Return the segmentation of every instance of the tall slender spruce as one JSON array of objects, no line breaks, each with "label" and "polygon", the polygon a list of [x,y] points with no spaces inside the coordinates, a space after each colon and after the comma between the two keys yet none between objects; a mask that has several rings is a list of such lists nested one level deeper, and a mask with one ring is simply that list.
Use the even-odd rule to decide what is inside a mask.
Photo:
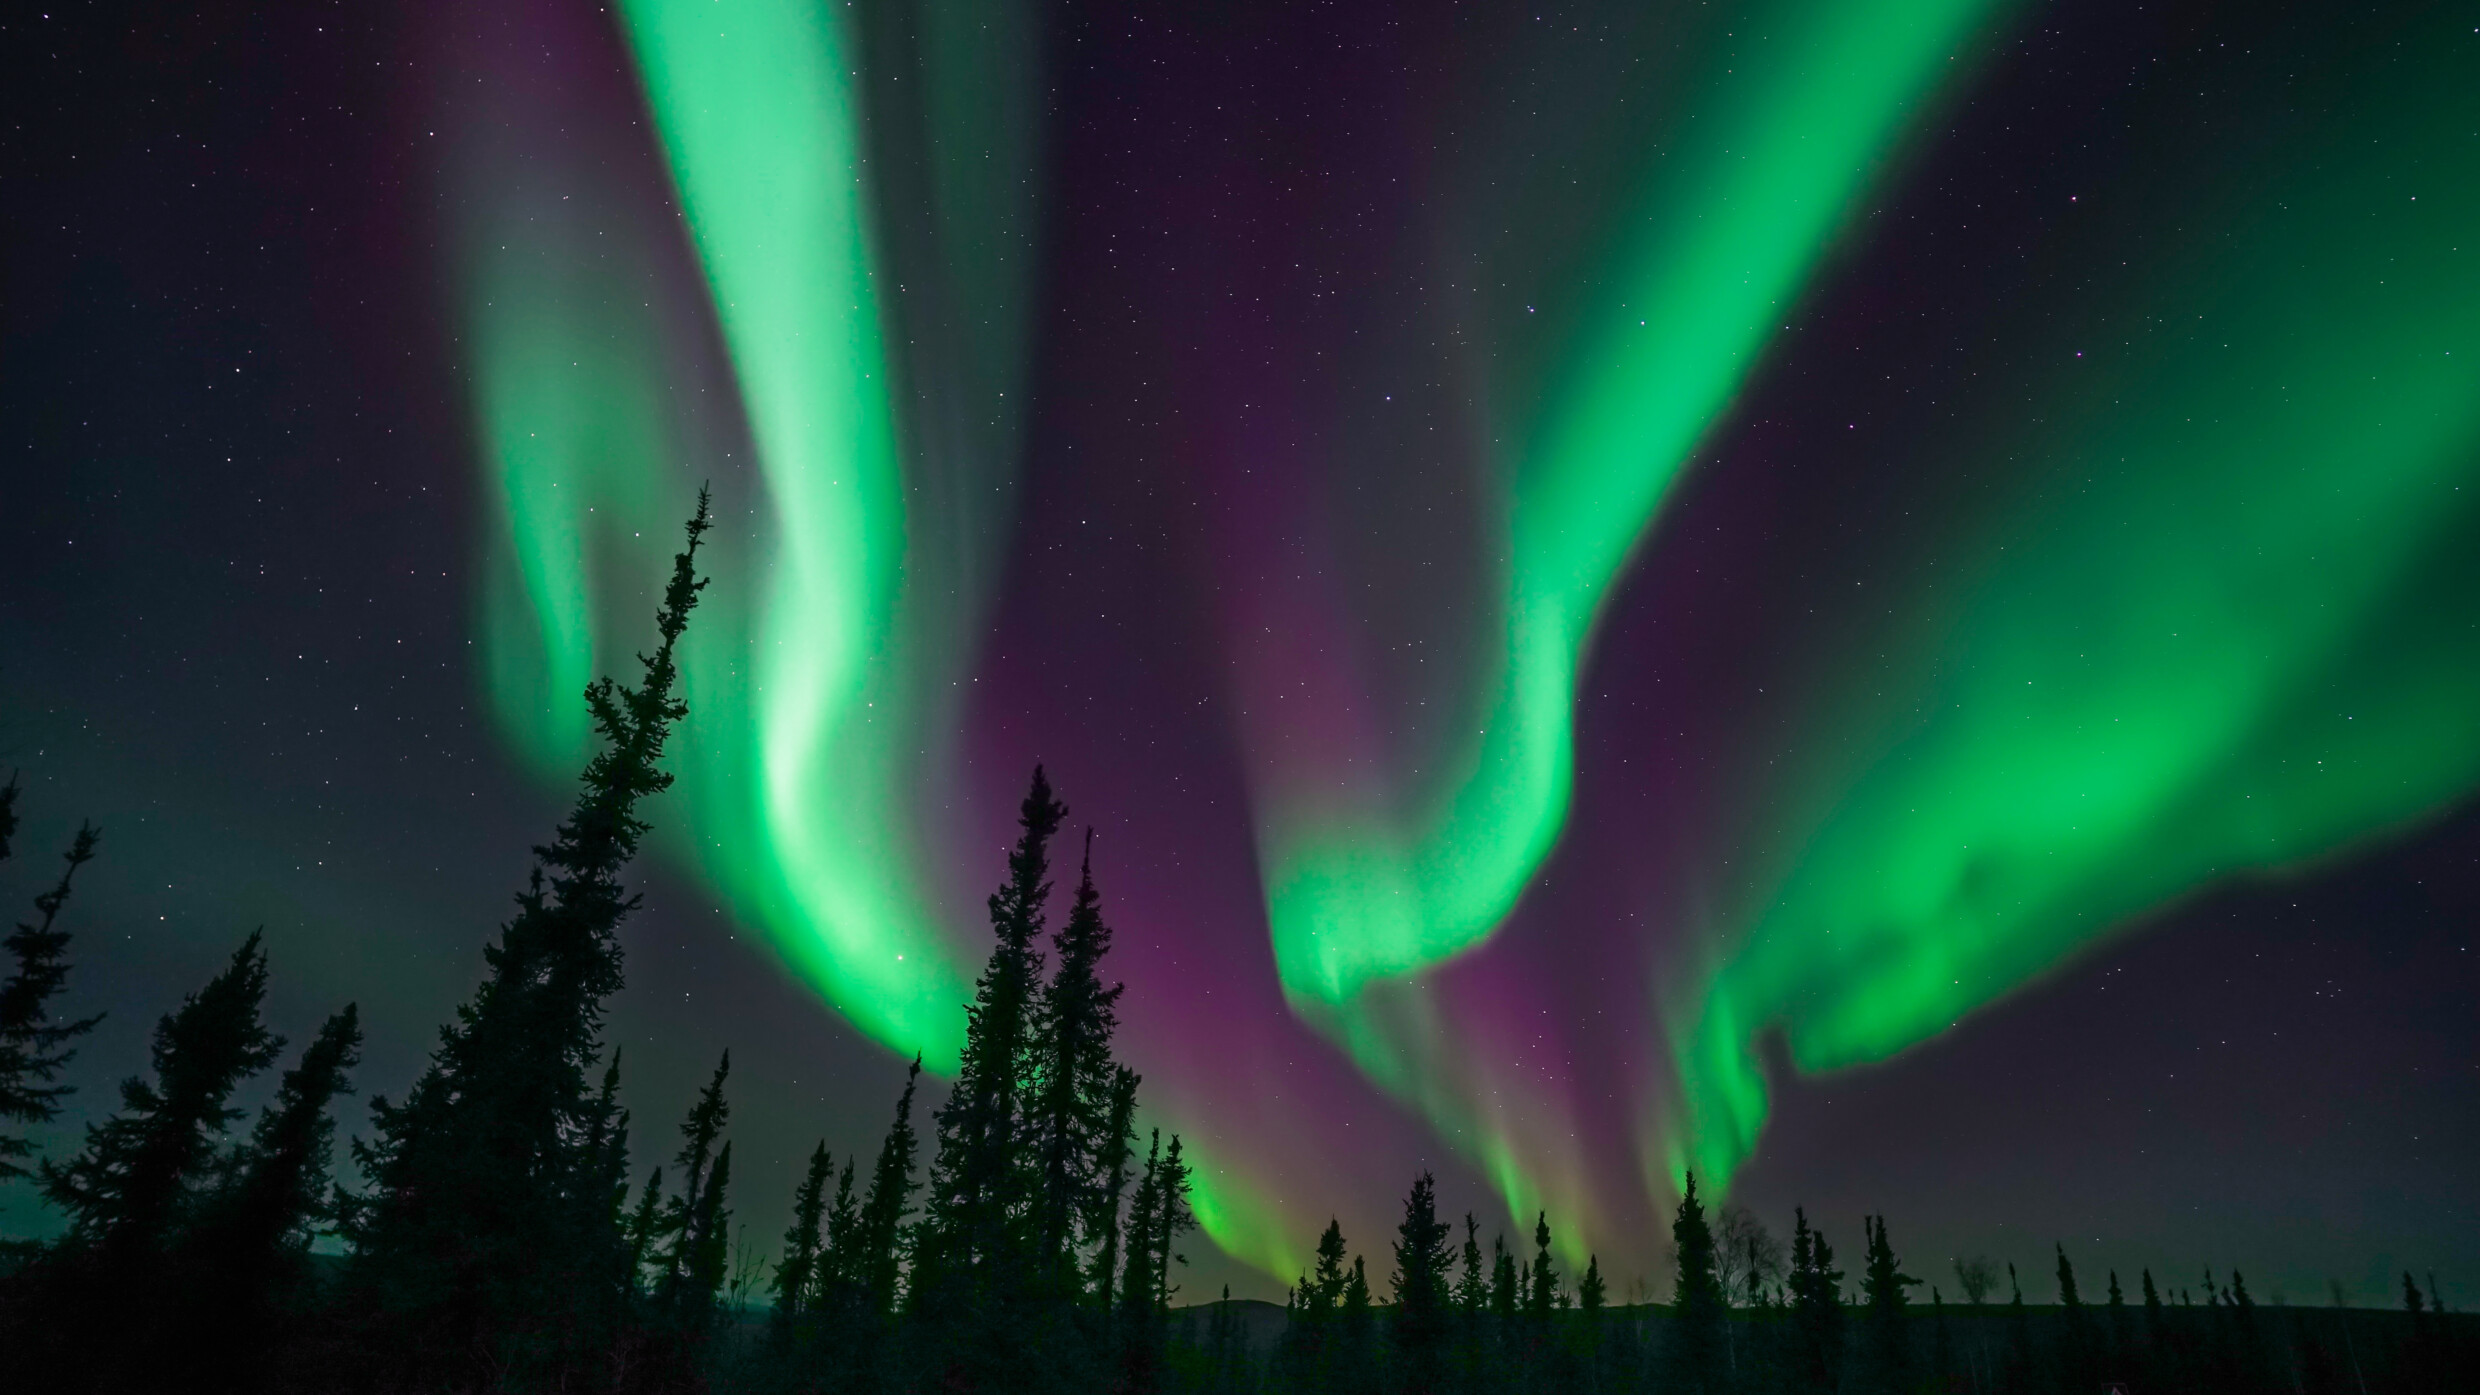
[{"label": "tall slender spruce", "polygon": [[671,785],[662,763],[666,740],[687,709],[680,697],[677,646],[703,588],[694,559],[712,516],[702,490],[655,618],[659,642],[634,689],[601,678],[583,694],[602,749],[585,766],[576,802],[550,844],[536,848],[534,869],[496,943],[486,947],[487,978],[442,1033],[427,1068],[401,1102],[373,1098],[374,1137],[354,1149],[371,1189],[354,1208],[352,1278],[367,1302],[399,1331],[410,1367],[436,1362],[469,1377],[503,1379],[514,1369],[554,1380],[604,1346],[625,1296],[611,1280],[626,1262],[628,1241],[610,1189],[608,1144],[590,1148],[599,1102],[586,1080],[600,1053],[604,1002],[623,983],[618,928],[641,902],[621,881],[648,829],[642,805]]},{"label": "tall slender spruce", "polygon": [[1684,1395],[1720,1395],[1726,1383],[1725,1329],[1727,1300],[1721,1283],[1715,1239],[1697,1191],[1694,1173],[1688,1173],[1672,1229],[1677,1262],[1669,1352],[1670,1386]]},{"label": "tall slender spruce", "polygon": [[1037,1279],[1060,1293],[1073,1293],[1079,1281],[1076,1250],[1080,1227],[1095,1240],[1096,1195],[1107,1188],[1109,1171],[1123,1142],[1112,1137],[1118,1084],[1112,1048],[1123,985],[1103,986],[1099,971],[1113,934],[1102,916],[1092,869],[1092,829],[1087,829],[1078,885],[1069,912],[1054,939],[1055,969],[1039,994],[1033,1014],[1034,1066],[1038,1084],[1027,1127],[1040,1172],[1033,1184],[1031,1228]]},{"label": "tall slender spruce", "polygon": [[774,1275],[771,1329],[779,1339],[789,1335],[798,1319],[813,1302],[819,1273],[828,1200],[827,1187],[833,1172],[833,1159],[822,1139],[816,1144],[794,1198],[793,1219],[783,1238],[783,1250]]},{"label": "tall slender spruce", "polygon": [[1913,1363],[1909,1340],[1906,1289],[1921,1282],[1903,1272],[1891,1244],[1884,1216],[1863,1218],[1867,1238],[1861,1282],[1865,1335],[1862,1346],[1861,1379],[1863,1395],[1900,1395],[1912,1385]]},{"label": "tall slender spruce", "polygon": [[241,1082],[272,1064],[284,1042],[267,1031],[260,1018],[266,983],[266,960],[259,933],[253,932],[236,951],[225,969],[158,1024],[152,1048],[153,1080],[132,1077],[123,1083],[121,1113],[87,1129],[85,1148],[68,1165],[42,1164],[45,1196],[71,1217],[70,1243],[115,1282],[156,1263],[182,1214],[208,1180],[226,1129],[240,1114],[228,1101]]},{"label": "tall slender spruce", "polygon": [[[36,898],[37,921],[20,923],[4,942],[15,963],[7,980],[0,984],[0,1120],[19,1125],[47,1123],[58,1115],[61,1101],[73,1088],[53,1083],[75,1054],[70,1043],[99,1024],[101,1016],[62,1021],[51,1015],[51,1000],[64,988],[69,968],[64,954],[70,937],[57,923],[78,869],[93,858],[100,831],[82,824],[64,858],[66,865],[54,886]],[[21,1133],[0,1131],[0,1180],[32,1175],[23,1162],[31,1153],[31,1141]],[[6,861],[17,824],[18,779],[0,787],[0,861]]]},{"label": "tall slender spruce", "polygon": [[1050,884],[1048,846],[1067,814],[1038,765],[1020,809],[1020,836],[1010,856],[1008,880],[987,900],[995,944],[968,1010],[966,1038],[950,1099],[938,1112],[934,1152],[921,1223],[914,1234],[914,1285],[932,1309],[961,1314],[1005,1301],[1021,1288],[1029,1269],[1022,1202],[1028,1185],[1026,1088],[1031,1074],[1034,1017],[1043,961],[1037,942],[1045,923]]},{"label": "tall slender spruce", "polygon": [[1449,1236],[1452,1227],[1437,1215],[1434,1177],[1426,1171],[1416,1179],[1408,1195],[1394,1248],[1391,1342],[1400,1388],[1408,1395],[1427,1395],[1444,1387],[1451,1301]]},{"label": "tall slender spruce", "polygon": [[311,1293],[310,1246],[335,1215],[330,1182],[334,1129],[332,1102],[351,1091],[349,1074],[357,1062],[362,1036],[356,1007],[350,1005],[329,1018],[294,1068],[283,1075],[275,1099],[262,1113],[249,1139],[227,1170],[228,1180],[205,1198],[176,1244],[169,1271],[174,1279],[157,1303],[155,1340],[144,1384],[177,1388],[247,1388]]},{"label": "tall slender spruce", "polygon": [[911,1064],[890,1127],[877,1158],[868,1190],[853,1227],[853,1243],[849,1257],[838,1255],[838,1267],[858,1289],[865,1308],[880,1320],[892,1315],[896,1309],[902,1257],[900,1248],[916,1185],[914,1174],[919,1143],[910,1116],[921,1067],[918,1056]]},{"label": "tall slender spruce", "polygon": [[682,1145],[674,1160],[682,1178],[682,1191],[666,1205],[662,1227],[668,1241],[659,1293],[676,1317],[693,1322],[703,1320],[720,1285],[727,1240],[719,1229],[728,1181],[729,1144],[720,1141],[731,1112],[725,1090],[731,1060],[727,1050],[681,1126]]}]

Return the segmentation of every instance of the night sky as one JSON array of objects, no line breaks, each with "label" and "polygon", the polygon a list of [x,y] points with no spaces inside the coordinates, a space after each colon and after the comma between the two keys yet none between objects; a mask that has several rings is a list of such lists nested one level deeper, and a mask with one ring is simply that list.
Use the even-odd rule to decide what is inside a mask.
[{"label": "night sky", "polygon": [[[23,770],[27,830],[0,890],[25,906],[81,817],[105,831],[73,906],[72,1011],[104,1010],[54,1148],[143,1061],[150,1024],[263,924],[275,1025],[298,1042],[346,999],[368,1024],[362,1093],[400,1093],[460,997],[589,747],[577,690],[648,644],[654,592],[700,482],[715,488],[714,585],[685,642],[689,702],[613,1009],[643,1170],[723,1048],[732,1049],[739,1215],[770,1249],[810,1142],[872,1150],[912,1054],[952,1064],[1018,794],[1039,759],[1093,842],[1145,1111],[1202,1160],[1188,1291],[1279,1296],[1329,1215],[1377,1255],[1411,1176],[1511,1232],[1545,1207],[1571,1260],[1596,1252],[1622,1292],[1663,1293],[1668,1211],[1686,1169],[1786,1230],[1795,1203],[1836,1237],[1882,1211],[1913,1272],[1947,1284],[1954,1254],[2196,1277],[2238,1265],[2260,1296],[2383,1302],[2391,1273],[2434,1269],[2452,1305],[2480,1290],[2480,17],[2470,6],[1860,0],[1729,3],[1148,5],[766,0],[451,0],[437,5],[17,7],[0,25],[0,765]],[[25,1186],[0,1188],[0,1229],[49,1228]]]}]

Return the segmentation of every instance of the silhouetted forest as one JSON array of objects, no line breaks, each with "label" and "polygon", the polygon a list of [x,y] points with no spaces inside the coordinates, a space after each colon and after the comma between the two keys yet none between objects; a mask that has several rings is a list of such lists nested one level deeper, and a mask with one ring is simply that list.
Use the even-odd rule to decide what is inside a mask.
[{"label": "silhouetted forest", "polygon": [[[57,1118],[78,1041],[98,1020],[60,1016],[72,945],[59,919],[99,834],[80,830],[58,879],[4,944],[15,960],[0,1006],[0,1185],[35,1186],[68,1223],[62,1237],[0,1255],[0,1371],[9,1390],[996,1392],[1666,1392],[1729,1395],[2152,1391],[2234,1395],[2440,1395],[2476,1389],[2480,1333],[2406,1273],[2398,1311],[2258,1305],[2240,1273],[2089,1286],[2057,1251],[2054,1305],[2028,1305],[2014,1269],[1972,1259],[1952,1266],[1958,1301],[1907,1273],[1885,1218],[1867,1220],[1855,1269],[1798,1213],[1787,1246],[1743,1209],[1710,1214],[1691,1176],[1672,1225],[1672,1302],[1614,1305],[1597,1259],[1563,1272],[1546,1214],[1515,1247],[1441,1211],[1431,1176],[1414,1179],[1376,1275],[1333,1223],[1284,1303],[1180,1303],[1181,1238],[1195,1228],[1181,1139],[1136,1127],[1140,1078],[1113,1054],[1119,989],[1102,972],[1112,939],[1087,853],[1054,929],[1054,852],[1069,814],[1035,769],[1003,881],[987,900],[995,947],[974,989],[959,1076],[941,1108],[916,1118],[917,1061],[900,1083],[876,1154],[835,1158],[821,1142],[792,1186],[795,1216],[767,1273],[735,1266],[728,1054],[654,1164],[633,1162],[619,1052],[603,1042],[603,1006],[623,982],[617,930],[639,903],[623,878],[646,833],[666,741],[685,712],[673,656],[703,587],[694,563],[709,518],[702,498],[656,616],[657,643],[634,687],[603,679],[584,694],[601,747],[486,956],[486,973],[407,1090],[371,1101],[371,1136],[348,1141],[359,1185],[335,1178],[333,1103],[351,1090],[361,1034],[354,1006],[340,1008],[283,1072],[273,1100],[244,1133],[235,1091],[287,1057],[260,1017],[270,966],[256,934],[155,1028],[151,1066],[70,1157],[37,1159],[21,1128]],[[0,860],[13,851],[19,785],[0,787]]]}]

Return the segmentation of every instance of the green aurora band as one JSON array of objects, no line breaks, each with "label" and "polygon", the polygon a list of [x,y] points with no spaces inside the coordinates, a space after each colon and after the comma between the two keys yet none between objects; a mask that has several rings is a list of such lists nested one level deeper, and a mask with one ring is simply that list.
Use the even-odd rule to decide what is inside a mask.
[{"label": "green aurora band", "polygon": [[904,501],[862,187],[854,66],[838,24],[807,3],[735,4],[728,12],[689,0],[633,0],[620,6],[744,398],[775,534],[771,585],[754,636],[745,693],[718,695],[755,716],[759,816],[768,865],[731,878],[782,896],[811,936],[779,937],[842,1010],[873,1035],[950,1061],[959,1044],[954,1009],[965,983],[919,887],[917,852],[898,835],[908,821],[890,818],[912,734],[900,728],[917,701],[902,662],[873,663],[898,640],[893,622],[904,569]]},{"label": "green aurora band", "polygon": [[1403,1087],[1390,1050],[1350,1017],[1352,998],[1373,981],[1416,973],[1482,942],[1507,914],[1557,838],[1571,795],[1574,687],[1599,606],[1694,449],[1729,404],[1872,179],[2002,6],[1997,0],[1782,0],[1741,17],[1760,37],[1706,56],[1709,69],[1672,152],[1657,164],[1615,252],[1614,297],[1579,340],[1536,428],[1507,468],[1496,669],[1477,680],[1490,697],[1485,722],[1440,764],[1446,772],[1401,818],[1379,794],[1335,794],[1332,774],[1278,790],[1259,814],[1272,940],[1282,983],[1295,1004],[1339,1032],[1365,1066]]},{"label": "green aurora band", "polygon": [[[1685,1109],[1644,1120],[1668,1167],[1722,1181],[1753,1150],[1767,1106],[1754,1040],[1779,1029],[1798,1070],[1823,1071],[1879,1061],[1938,1033],[2150,911],[2230,875],[2277,871],[2442,812],[2480,778],[2480,151],[2480,101],[2441,36],[2419,69],[2360,74],[2307,135],[2234,170],[2225,128],[2197,129],[2161,184],[2112,197],[2135,211],[2062,284],[2075,290],[2043,320],[2051,370],[1968,450],[2001,456],[2026,493],[1963,555],[1967,582],[1897,601],[1889,647],[1912,655],[1898,685],[1883,670],[1822,681],[1812,722],[1857,729],[1848,752],[1784,795],[1794,834],[1770,859],[1779,872],[1743,935],[1675,987],[1669,1014]],[[2165,206],[2182,232],[2165,257],[2159,235]],[[2319,111],[2319,93],[2284,98]]]},{"label": "green aurora band", "polygon": [[[920,791],[943,778],[970,626],[987,589],[979,559],[1008,507],[1023,247],[991,245],[1027,223],[1020,171],[1031,140],[999,49],[1023,37],[1015,7],[922,4],[911,59],[932,111],[880,113],[896,128],[867,153],[860,38],[836,9],[798,0],[737,0],[728,12],[694,0],[628,0],[621,14],[705,284],[705,304],[665,317],[654,249],[632,246],[631,228],[669,223],[660,210],[606,208],[590,228],[553,200],[468,235],[468,318],[477,339],[477,411],[507,530],[484,610],[485,668],[499,720],[546,774],[571,770],[586,741],[572,695],[613,659],[600,635],[637,633],[634,612],[605,613],[589,598],[650,596],[679,516],[743,422],[758,465],[752,487],[719,479],[722,523],[747,545],[722,551],[685,663],[690,735],[676,759],[687,826],[679,848],[839,1011],[880,1042],[949,1071],[960,1048],[969,972],[948,926],[967,923],[935,899]],[[969,362],[957,373],[890,358],[874,219],[888,215],[864,169],[914,134],[936,220],[945,215],[947,266],[916,267],[916,288],[970,303],[973,313],[912,329]],[[717,327],[730,364],[731,405],[702,415],[657,346],[701,342]],[[892,406],[905,379],[931,417],[960,398],[974,400],[973,425],[912,424]],[[562,187],[593,187],[597,171],[571,168]],[[936,333],[970,321],[962,346]]]},{"label": "green aurora band", "polygon": [[1337,1042],[1377,1085],[1420,1110],[1496,1187],[1514,1217],[1548,1205],[1569,1220],[1557,1233],[1564,1258],[1578,1264],[1613,1208],[1599,1197],[1584,1159],[1542,1155],[1523,1141],[1567,1135],[1558,1111],[1471,1055],[1418,976],[1483,942],[1510,911],[1559,836],[1572,790],[1573,696],[1600,606],[1703,437],[1720,421],[1853,213],[1938,96],[1961,78],[2010,7],[2004,0],[1877,0],[1843,5],[1777,0],[1734,16],[1737,43],[1716,43],[1671,127],[1675,142],[1648,166],[1630,222],[1613,238],[1608,308],[1586,320],[1531,429],[1504,463],[1496,666],[1477,680],[1486,721],[1432,767],[1445,772],[1406,805],[1382,791],[1339,785],[1327,768],[1261,783],[1257,818],[1276,967],[1293,1008]]},{"label": "green aurora band", "polygon": [[[2416,133],[2480,128],[2440,57],[2427,80],[2359,91],[2308,149],[2263,150],[2248,171],[2201,147],[2026,338],[2079,330],[2032,403],[1986,404],[1980,434],[1947,449],[2005,461],[2022,497],[1955,542],[1970,577],[1897,601],[1884,641],[1909,667],[1815,674],[1800,701],[1809,750],[1767,794],[1766,827],[1725,850],[1760,867],[1758,888],[1650,992],[1678,1074],[1676,1098],[1649,1087],[1636,1130],[1649,1194],[1693,1166],[1718,1189],[1755,1148],[1768,1100],[1754,1045],[1778,1030],[1804,1072],[1877,1062],[1933,1036],[2150,911],[2226,876],[2293,866],[2435,814],[2480,781],[2480,358],[2474,169],[2421,164]],[[796,0],[623,0],[622,15],[703,281],[689,307],[667,298],[646,212],[545,195],[488,206],[459,240],[479,431],[500,514],[480,628],[493,711],[542,772],[565,776],[588,743],[573,694],[626,655],[691,492],[746,427],[757,470],[718,481],[731,533],[687,653],[692,736],[678,745],[683,854],[845,1015],[880,1042],[952,1069],[969,977],[921,811],[941,775],[1012,464],[1012,417],[971,440],[936,439],[1017,387],[1023,268],[951,229],[943,248],[951,376],[891,348],[889,284],[909,248],[879,233],[891,168],[864,155],[870,96],[851,20]],[[1257,817],[1275,963],[1292,1005],[1480,1166],[1520,1216],[1548,1203],[1576,1260],[1610,1213],[1557,1113],[1468,1055],[1421,975],[1488,938],[1557,841],[1572,788],[1572,701],[1600,607],[1702,439],[1718,426],[1872,185],[2010,6],[2005,0],[1773,0],[1748,17],[1759,39],[1711,60],[1609,253],[1611,300],[1582,330],[1503,466],[1494,661],[1475,680],[1487,718],[1411,800],[1322,778],[1260,783]],[[1279,1276],[1297,1272],[1297,1220],[1242,1167],[1203,1167],[1196,1207],[1217,1244]],[[932,97],[922,183],[936,223],[1023,223],[946,159],[975,104]],[[961,40],[963,5],[923,3],[929,49],[951,55],[949,98],[1010,68]],[[731,365],[726,405],[705,405],[678,347],[718,333]]]}]

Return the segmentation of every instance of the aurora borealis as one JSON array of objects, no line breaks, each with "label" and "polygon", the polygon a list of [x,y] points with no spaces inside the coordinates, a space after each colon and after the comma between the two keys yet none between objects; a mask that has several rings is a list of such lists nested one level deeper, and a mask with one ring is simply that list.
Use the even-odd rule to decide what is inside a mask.
[{"label": "aurora borealis", "polygon": [[[2386,1138],[2471,1098],[2469,917],[2402,915],[2369,884],[2480,907],[2480,94],[2480,32],[2439,15],[2056,7],[2000,0],[1298,9],[781,0],[521,0],[340,28],[386,94],[335,136],[131,117],[125,151],[335,139],[293,165],[385,171],[311,254],[285,333],[170,333],[142,373],[41,316],[150,297],[98,270],[12,312],[12,402],[43,449],[101,460],[204,440],[154,533],[118,524],[109,614],[189,614],[177,643],[102,621],[15,621],[10,721],[106,793],[108,829],[187,810],[252,850],[149,878],[300,931],[316,975],[394,966],[408,1023],[453,994],[505,869],[463,866],[565,788],[589,737],[571,695],[633,651],[688,500],[714,484],[713,584],[685,648],[690,711],[654,840],[648,943],[632,946],[629,1052],[668,1091],[712,1042],[751,1060],[749,1116],[812,1110],[783,1134],[871,1130],[905,1059],[952,1068],[1014,798],[1041,759],[1094,845],[1146,1108],[1202,1159],[1197,1210],[1241,1284],[1287,1282],[1328,1214],[1370,1233],[1419,1166],[1492,1227],[1548,1208],[1565,1254],[1645,1273],[1682,1173],[1763,1203],[1821,1196],[1820,1100],[1899,1093],[2004,1116],[1970,1052],[2183,945],[2222,955],[2301,906],[2370,905],[2354,943],[2397,921],[2446,997],[2397,1013],[2435,1063]],[[309,600],[235,654],[361,674],[278,690],[200,655],[241,599],[285,550]],[[2228,1157],[2245,1131],[2167,1085],[2124,1085],[2149,1117],[2090,1144],[2095,1175],[2154,1176],[2114,1142],[2184,1125]],[[322,42],[216,36],[159,60],[265,75],[320,70]],[[328,501],[210,567],[152,561],[196,517],[244,537],[289,496]],[[92,446],[112,384],[191,380],[183,416]],[[174,780],[120,734],[151,720],[231,753]],[[220,417],[228,397],[386,382],[346,408]],[[324,757],[271,784],[238,773],[247,752],[326,750],[331,730],[389,758]],[[310,172],[271,197],[231,193],[231,247],[251,246],[256,206],[338,207]],[[2248,1080],[2311,1079],[2321,1048],[2304,1022]],[[373,891],[286,881],[323,838]],[[2323,994],[2330,967],[2265,970],[2266,1001]],[[2434,1161],[2386,1194],[2404,1211],[2470,1170]],[[144,719],[112,674],[144,670],[182,716]],[[334,76],[297,78],[303,111],[354,106]],[[230,297],[198,288],[160,295],[175,326]],[[417,811],[474,847],[415,855]],[[373,1059],[421,1046],[379,1010]],[[253,353],[307,365],[266,389]],[[68,542],[46,567],[97,586]]]}]

